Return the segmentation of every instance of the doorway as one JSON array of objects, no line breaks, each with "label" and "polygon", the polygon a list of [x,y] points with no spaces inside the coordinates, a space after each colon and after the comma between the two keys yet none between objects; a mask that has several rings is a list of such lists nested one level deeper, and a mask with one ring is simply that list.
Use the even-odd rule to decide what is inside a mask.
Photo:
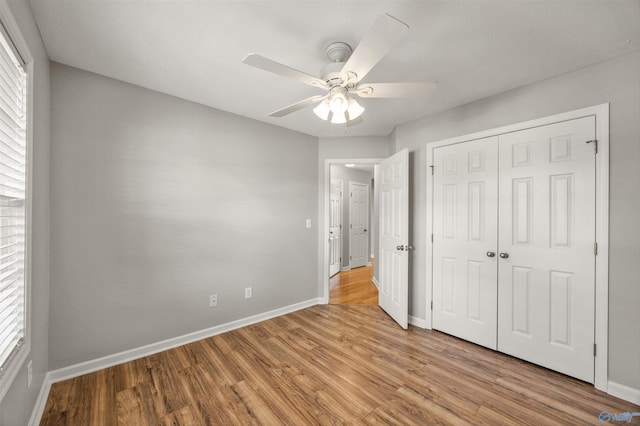
[{"label": "doorway", "polygon": [[[377,304],[377,268],[375,260],[377,253],[378,209],[376,205],[379,202],[375,182],[380,159],[338,159],[325,161],[325,208],[321,211],[324,217],[326,228],[320,230],[325,251],[324,260],[322,260],[322,281],[325,295],[323,303],[342,304]],[[351,245],[351,233],[353,221],[361,223],[356,223],[360,241]],[[353,214],[352,193],[356,185],[358,214]],[[356,262],[352,262],[355,248],[359,250]]]},{"label": "doorway", "polygon": [[373,248],[375,244],[373,230],[377,215],[374,210],[375,164],[354,163],[332,164],[330,168],[329,231],[329,304],[355,304],[378,305],[378,290],[374,282],[374,262],[375,254]]},{"label": "doorway", "polygon": [[375,234],[376,214],[374,210],[375,164],[347,163],[345,164],[331,164],[330,171],[329,218],[329,266],[328,277],[334,276],[337,271],[347,271],[352,269],[371,265],[371,259],[375,257]]},{"label": "doorway", "polygon": [[404,329],[408,329],[408,265],[409,251],[413,249],[409,241],[409,151],[405,148],[387,158],[370,160],[325,160],[324,175],[320,188],[323,224],[319,231],[319,243],[321,247],[319,274],[322,285],[320,303],[329,303],[329,265],[330,183],[331,176],[330,169],[334,165],[356,164],[360,163],[378,165],[374,170],[374,180],[371,185],[373,189],[373,204],[374,218],[371,223],[372,258],[377,259],[373,264],[373,281],[379,290],[378,305]]}]

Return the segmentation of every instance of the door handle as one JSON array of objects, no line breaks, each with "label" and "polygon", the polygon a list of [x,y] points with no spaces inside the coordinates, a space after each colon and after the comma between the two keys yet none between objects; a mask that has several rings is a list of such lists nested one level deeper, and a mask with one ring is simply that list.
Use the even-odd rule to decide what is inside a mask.
[{"label": "door handle", "polygon": [[495,257],[495,252],[489,251],[487,251],[486,256],[491,258]]},{"label": "door handle", "polygon": [[509,254],[505,252],[501,252],[499,255],[500,258],[505,259],[509,258]]},{"label": "door handle", "polygon": [[396,250],[403,251],[404,251],[404,246],[402,245],[398,245],[397,247],[396,245]]}]

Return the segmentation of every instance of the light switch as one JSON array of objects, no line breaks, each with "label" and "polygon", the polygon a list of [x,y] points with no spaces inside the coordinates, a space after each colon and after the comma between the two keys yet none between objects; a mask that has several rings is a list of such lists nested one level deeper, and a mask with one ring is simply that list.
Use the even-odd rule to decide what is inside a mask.
[{"label": "light switch", "polygon": [[306,219],[306,228],[311,228],[311,219]]}]

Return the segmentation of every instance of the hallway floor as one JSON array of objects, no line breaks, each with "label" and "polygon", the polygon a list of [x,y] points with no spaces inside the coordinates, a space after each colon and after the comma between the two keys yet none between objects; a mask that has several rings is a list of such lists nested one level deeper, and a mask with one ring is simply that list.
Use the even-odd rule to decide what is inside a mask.
[{"label": "hallway floor", "polygon": [[378,290],[372,281],[374,268],[372,259],[372,265],[341,272],[330,278],[330,295],[329,304],[348,304],[371,305],[378,305]]}]

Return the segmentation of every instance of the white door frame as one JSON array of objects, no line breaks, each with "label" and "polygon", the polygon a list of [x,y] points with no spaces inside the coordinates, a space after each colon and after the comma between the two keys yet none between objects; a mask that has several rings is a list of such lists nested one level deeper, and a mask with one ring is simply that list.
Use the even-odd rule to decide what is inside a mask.
[{"label": "white door frame", "polygon": [[319,299],[320,304],[329,304],[329,278],[327,273],[329,266],[329,242],[327,236],[329,235],[330,195],[330,165],[342,165],[354,163],[359,164],[368,164],[373,165],[378,164],[385,158],[343,158],[341,159],[324,159],[324,175],[321,176],[319,188],[319,200],[320,212],[318,232],[318,236],[319,246],[321,250],[319,257],[319,270],[318,282],[323,284]]},{"label": "white door frame", "polygon": [[[595,106],[483,131],[439,141],[427,144],[427,165],[433,165],[433,149],[439,147],[526,129],[589,116],[595,116],[598,154],[596,158],[596,239],[598,247],[595,276],[595,342],[598,348],[595,360],[595,375],[594,386],[598,389],[606,392],[608,388],[608,286],[609,218],[609,103]],[[433,244],[428,243],[426,253],[427,280],[426,285],[426,328],[432,329],[432,316],[431,309],[433,282],[432,269]],[[426,210],[427,226],[426,241],[430,242],[433,231],[433,179],[431,173],[427,173],[426,198]]]}]

